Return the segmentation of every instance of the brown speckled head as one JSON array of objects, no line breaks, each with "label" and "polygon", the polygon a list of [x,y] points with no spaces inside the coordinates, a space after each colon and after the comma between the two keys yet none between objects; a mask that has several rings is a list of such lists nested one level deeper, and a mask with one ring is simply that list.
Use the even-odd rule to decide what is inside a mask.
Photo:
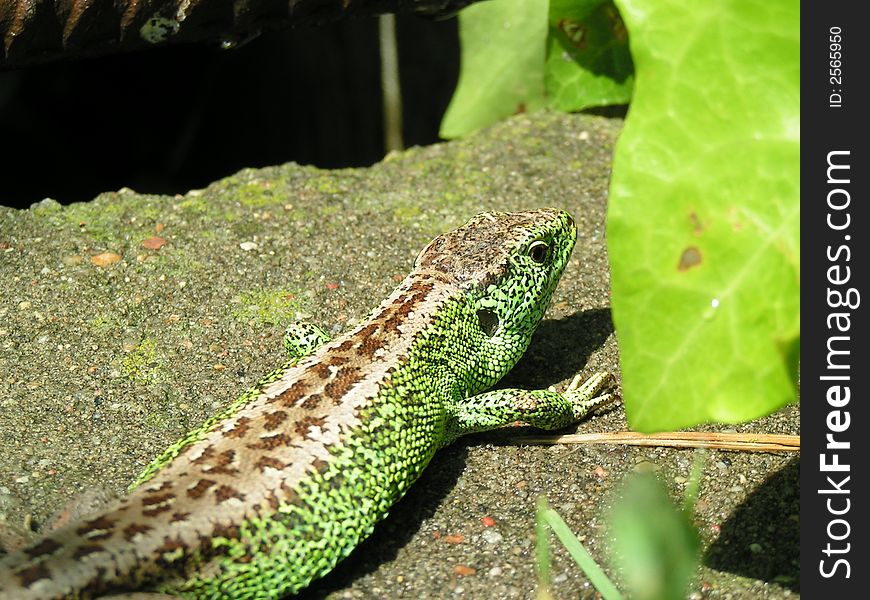
[{"label": "brown speckled head", "polygon": [[421,271],[433,271],[451,274],[462,288],[486,286],[504,274],[510,263],[509,258],[522,246],[528,247],[537,240],[549,241],[566,231],[571,231],[566,238],[571,244],[561,249],[564,255],[557,258],[566,260],[577,237],[572,217],[568,213],[555,209],[537,209],[539,210],[512,213],[490,212],[479,214],[459,228],[438,236],[421,251],[416,261],[416,268]]}]

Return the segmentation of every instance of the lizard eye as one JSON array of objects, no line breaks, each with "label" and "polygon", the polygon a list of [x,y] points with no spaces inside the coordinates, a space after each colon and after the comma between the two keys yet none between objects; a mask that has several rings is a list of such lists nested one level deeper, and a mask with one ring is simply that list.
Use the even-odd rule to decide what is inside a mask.
[{"label": "lizard eye", "polygon": [[538,264],[543,264],[548,258],[551,252],[551,245],[543,241],[534,241],[529,248],[528,254],[532,261]]}]

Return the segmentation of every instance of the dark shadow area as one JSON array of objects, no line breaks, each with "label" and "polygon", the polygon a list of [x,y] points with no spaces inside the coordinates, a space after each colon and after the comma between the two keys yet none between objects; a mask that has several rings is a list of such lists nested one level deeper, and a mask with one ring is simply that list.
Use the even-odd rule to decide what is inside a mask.
[{"label": "dark shadow area", "polygon": [[800,525],[799,521],[800,503],[800,462],[796,456],[786,466],[763,482],[731,515],[721,526],[720,537],[709,547],[704,560],[705,564],[714,569],[769,582],[775,581],[797,593],[800,587]]},{"label": "dark shadow area", "polygon": [[[177,194],[201,187],[246,167],[259,167],[294,162],[326,168],[365,166],[379,161],[384,155],[378,23],[376,18],[359,18],[313,27],[269,32],[236,49],[223,50],[216,44],[180,45],[79,61],[60,62],[0,73],[0,130],[3,134],[1,205],[23,208],[48,196],[64,204],[90,200],[100,193],[127,187],[141,193]],[[397,16],[397,36],[403,104],[404,141],[407,146],[437,143],[440,121],[458,79],[459,53],[456,19],[437,21],[409,15]]]},{"label": "dark shadow area", "polygon": [[600,347],[614,331],[610,308],[582,311],[558,320],[544,320],[538,328],[527,351],[523,357],[504,379],[495,388],[516,387],[531,389],[545,388],[558,382],[572,377],[583,369],[591,354]]},{"label": "dark shadow area", "polygon": [[358,547],[328,575],[316,581],[295,597],[306,600],[319,600],[338,590],[348,587],[356,579],[377,569],[383,563],[395,559],[400,549],[409,543],[416,534],[425,519],[432,516],[443,499],[456,483],[465,466],[467,450],[463,444],[458,443],[439,451],[425,471],[404,497],[392,509],[387,519],[377,525],[372,535]]}]

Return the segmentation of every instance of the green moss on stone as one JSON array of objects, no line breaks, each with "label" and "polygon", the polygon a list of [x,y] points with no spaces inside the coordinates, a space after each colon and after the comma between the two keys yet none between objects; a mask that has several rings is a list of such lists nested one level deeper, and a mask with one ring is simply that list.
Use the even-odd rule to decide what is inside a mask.
[{"label": "green moss on stone", "polygon": [[252,322],[259,325],[272,324],[281,324],[289,322],[295,313],[301,310],[302,305],[298,299],[298,292],[282,288],[270,290],[245,292],[239,296],[238,304],[232,311],[232,316],[239,321],[247,323]]}]

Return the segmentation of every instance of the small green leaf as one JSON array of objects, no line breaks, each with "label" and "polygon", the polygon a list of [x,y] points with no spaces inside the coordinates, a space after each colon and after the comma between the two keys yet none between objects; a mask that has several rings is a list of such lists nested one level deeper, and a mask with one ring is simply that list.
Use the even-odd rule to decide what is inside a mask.
[{"label": "small green leaf", "polygon": [[613,3],[608,0],[550,0],[545,83],[549,103],[560,111],[575,111],[590,107],[627,103],[630,99],[633,83],[633,69],[625,27]]},{"label": "small green leaf", "polygon": [[612,271],[612,313],[620,343],[624,399],[631,427],[643,431],[667,430],[709,421],[738,423],[773,411],[795,398],[800,308],[799,164],[800,82],[799,1],[719,0],[696,4],[666,0],[618,0],[629,32],[636,73],[634,99],[614,157],[607,231]]},{"label": "small green leaf", "polygon": [[685,598],[688,586],[698,567],[700,543],[697,533],[685,514],[673,505],[663,485],[652,475],[637,474],[629,478],[619,501],[615,503],[609,515],[608,522],[613,541],[611,547],[614,564],[619,565],[629,596],[634,600],[676,600]]},{"label": "small green leaf", "polygon": [[460,13],[461,70],[458,85],[442,122],[440,134],[442,138],[455,138],[484,127],[513,114],[538,110],[545,105],[544,80],[545,44],[547,32],[547,0],[495,0],[471,5]]}]

